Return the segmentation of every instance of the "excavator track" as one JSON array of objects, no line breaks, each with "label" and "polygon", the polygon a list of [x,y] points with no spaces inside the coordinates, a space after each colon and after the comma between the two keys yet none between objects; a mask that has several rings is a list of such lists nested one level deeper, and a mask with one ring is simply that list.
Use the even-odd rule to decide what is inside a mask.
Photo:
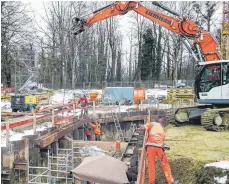
[{"label": "excavator track", "polygon": [[176,126],[183,126],[191,124],[193,120],[198,120],[195,122],[200,122],[197,124],[200,124],[201,115],[207,110],[213,108],[211,105],[201,105],[197,106],[191,106],[179,108],[175,111],[174,120]]},{"label": "excavator track", "polygon": [[229,108],[222,108],[220,109],[211,109],[204,112],[201,117],[201,123],[203,127],[207,130],[214,131],[224,131],[229,130]]}]

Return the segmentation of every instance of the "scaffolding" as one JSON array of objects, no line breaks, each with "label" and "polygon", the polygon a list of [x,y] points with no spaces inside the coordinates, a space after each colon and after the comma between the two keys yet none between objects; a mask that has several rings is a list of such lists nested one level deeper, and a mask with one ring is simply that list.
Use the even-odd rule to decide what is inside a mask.
[{"label": "scaffolding", "polygon": [[[73,149],[59,149],[59,147],[57,153],[55,156],[52,152],[51,156],[49,150],[48,151],[48,160],[47,167],[40,167],[28,166],[28,184],[48,184],[53,183],[53,184],[57,182],[60,183],[66,183],[66,184],[70,181],[71,182],[74,180],[73,177],[68,177],[70,176],[69,174],[70,172],[73,168]],[[36,173],[33,172],[35,171]]]},{"label": "scaffolding", "polygon": [[[66,184],[74,182],[74,178],[70,173],[71,170],[78,166],[81,162],[82,157],[81,156],[79,150],[82,147],[78,147],[74,145],[74,140],[70,138],[66,137],[66,138],[70,143],[71,141],[71,148],[66,149],[60,148],[57,146],[56,154],[52,153],[48,150],[47,157],[48,155],[47,161],[47,165],[46,167],[42,167],[28,166],[28,184],[48,184],[52,183],[55,184],[57,183]],[[73,159],[80,159],[80,161],[76,161]],[[35,171],[36,173],[33,172]]]}]

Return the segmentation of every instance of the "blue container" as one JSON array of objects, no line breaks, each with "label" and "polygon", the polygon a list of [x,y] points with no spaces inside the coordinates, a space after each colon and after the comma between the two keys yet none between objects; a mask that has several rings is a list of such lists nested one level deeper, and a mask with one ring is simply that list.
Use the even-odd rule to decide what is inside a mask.
[{"label": "blue container", "polygon": [[[132,87],[106,87],[104,90],[104,97],[102,101],[103,103],[107,103],[112,102],[112,103],[119,102],[120,104],[124,104],[125,99],[126,100],[130,102],[128,103],[133,103],[134,95],[134,88]],[[107,97],[108,96],[110,97]]]}]

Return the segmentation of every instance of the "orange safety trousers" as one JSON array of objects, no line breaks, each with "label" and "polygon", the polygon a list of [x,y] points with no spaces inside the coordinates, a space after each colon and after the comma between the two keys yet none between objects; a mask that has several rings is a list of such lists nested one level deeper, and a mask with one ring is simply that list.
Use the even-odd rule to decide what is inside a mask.
[{"label": "orange safety trousers", "polygon": [[166,179],[168,183],[169,184],[175,183],[174,182],[174,180],[172,176],[171,171],[167,157],[164,151],[160,148],[152,147],[148,147],[147,150],[148,164],[148,168],[149,184],[154,184],[156,176],[155,175],[155,162],[156,156],[157,156],[161,163],[161,166],[164,172]]}]

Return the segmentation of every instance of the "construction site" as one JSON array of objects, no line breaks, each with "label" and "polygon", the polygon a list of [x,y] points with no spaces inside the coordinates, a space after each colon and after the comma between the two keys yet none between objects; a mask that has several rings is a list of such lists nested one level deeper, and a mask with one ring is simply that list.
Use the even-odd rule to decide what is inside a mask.
[{"label": "construction site", "polygon": [[[132,11],[171,32],[178,35],[181,43],[197,65],[192,77],[182,80],[182,72],[171,80],[148,79],[144,81],[144,74],[152,65],[143,66],[139,74],[140,80],[125,81],[122,77],[116,82],[109,80],[101,83],[97,78],[109,75],[109,70],[96,76],[96,82],[84,81],[80,70],[81,64],[74,66],[74,61],[62,65],[63,73],[57,71],[53,65],[41,63],[49,67],[38,69],[35,63],[36,58],[31,45],[29,54],[18,48],[11,58],[18,57],[14,64],[10,83],[6,76],[6,83],[2,78],[1,97],[1,183],[8,184],[142,184],[229,184],[229,178],[229,44],[229,2],[220,2],[219,8],[222,19],[220,45],[209,31],[202,29],[196,22],[181,15],[158,2],[151,2],[152,7],[158,7],[155,11],[137,1],[109,2],[105,6],[93,7],[93,13],[71,17],[71,25],[66,34],[70,45],[76,43],[80,45],[80,39],[85,39],[86,46],[95,44],[88,41],[87,34],[92,35],[92,41],[96,39],[90,31],[93,26],[118,15],[123,16],[128,12]],[[50,50],[55,54],[45,53],[46,47],[42,40],[41,60],[47,57],[48,62],[53,62],[57,54],[62,59],[62,55],[73,52],[69,49],[53,52],[59,45],[54,40]],[[125,74],[118,71],[118,58],[123,54],[117,55],[116,79]],[[68,88],[67,73],[71,73],[72,80]],[[85,62],[94,56],[85,54]],[[88,65],[83,73],[90,73],[88,68],[93,67]],[[79,55],[85,52],[88,48],[81,48]],[[3,61],[6,57],[2,58],[2,71],[6,69]],[[75,67],[76,70],[68,70],[68,66]],[[102,40],[98,48],[104,43],[103,47],[107,41]],[[74,82],[73,77],[78,78],[80,82]],[[161,35],[159,31],[155,28],[155,34]],[[46,68],[48,74],[44,78],[42,72],[46,73]],[[107,42],[114,47],[115,42]],[[141,47],[148,46],[146,41]],[[6,47],[1,47],[5,54]],[[55,10],[50,21],[54,19]],[[16,65],[18,61],[22,66]],[[0,31],[5,33],[5,28]],[[142,57],[146,54],[143,50]],[[114,54],[111,50],[112,59]],[[115,41],[120,42],[117,37]]]}]

